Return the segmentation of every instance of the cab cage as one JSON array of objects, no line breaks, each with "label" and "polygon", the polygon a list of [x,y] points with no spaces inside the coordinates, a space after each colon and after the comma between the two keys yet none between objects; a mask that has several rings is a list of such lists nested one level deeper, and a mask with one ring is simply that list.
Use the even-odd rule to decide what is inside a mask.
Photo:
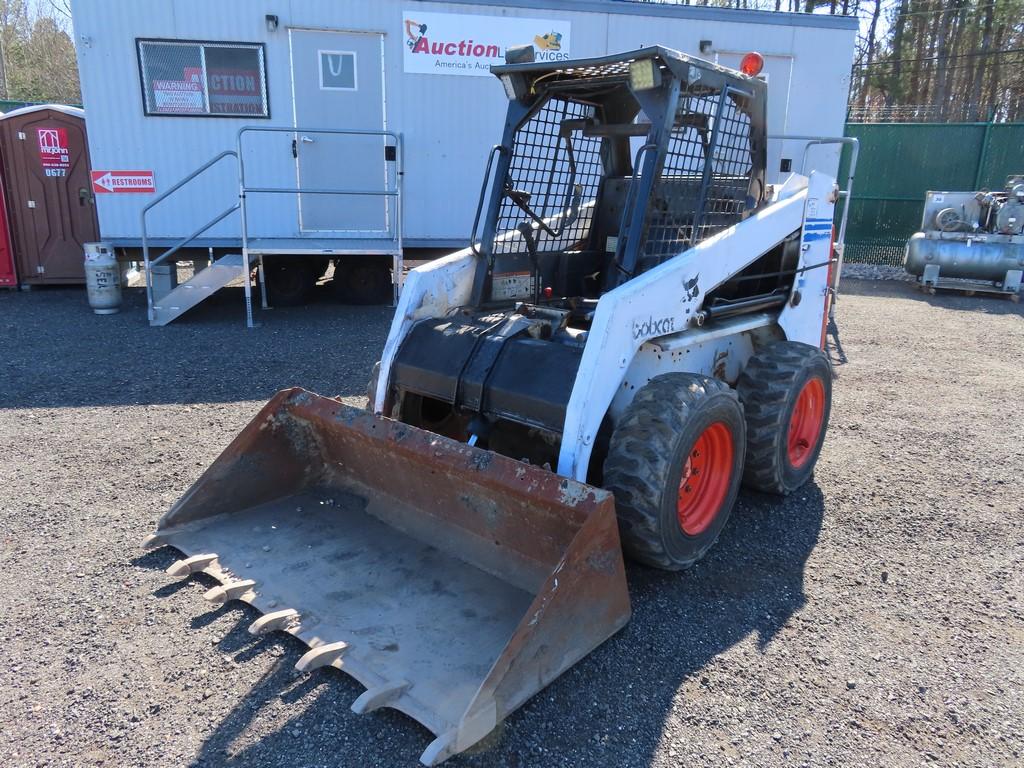
[{"label": "cab cage", "polygon": [[764,202],[766,93],[764,82],[660,46],[619,55],[571,61],[495,66],[491,71],[500,78],[510,99],[502,142],[490,154],[473,230],[472,247],[479,257],[472,304],[596,297],[745,218]]}]

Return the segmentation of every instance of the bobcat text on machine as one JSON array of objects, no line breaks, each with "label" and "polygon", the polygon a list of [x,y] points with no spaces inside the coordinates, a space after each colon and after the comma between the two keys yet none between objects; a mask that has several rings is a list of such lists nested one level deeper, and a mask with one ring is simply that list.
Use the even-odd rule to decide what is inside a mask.
[{"label": "bobcat text on machine", "polygon": [[177,577],[203,570],[223,583],[206,594],[211,602],[241,599],[264,613],[249,631],[285,630],[310,645],[298,669],[333,665],[366,685],[353,711],[392,707],[420,721],[437,736],[420,758],[431,766],[479,741],[520,705],[623,626],[631,615],[622,555],[668,570],[691,566],[713,545],[728,518],[741,483],[769,493],[787,494],[809,479],[821,449],[830,411],[832,368],[822,349],[830,290],[835,179],[814,171],[771,189],[765,183],[765,85],[756,76],[760,57],[749,55],[739,73],[659,46],[613,56],[560,62],[527,62],[494,67],[510,99],[504,134],[489,159],[470,248],[410,272],[370,392],[370,413],[297,388],[280,392],[161,520],[146,546],[170,545],[189,555],[168,570]]}]

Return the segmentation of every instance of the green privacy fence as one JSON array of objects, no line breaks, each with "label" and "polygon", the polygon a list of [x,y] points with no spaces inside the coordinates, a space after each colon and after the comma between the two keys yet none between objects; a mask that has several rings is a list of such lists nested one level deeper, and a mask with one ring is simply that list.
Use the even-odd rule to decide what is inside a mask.
[{"label": "green privacy fence", "polygon": [[[920,226],[926,191],[971,191],[985,188],[1001,190],[1007,175],[1024,172],[1024,123],[848,123],[845,135],[860,139],[860,151],[846,235],[845,261],[901,266],[906,241]],[[845,152],[839,178],[846,179],[848,158]]]}]

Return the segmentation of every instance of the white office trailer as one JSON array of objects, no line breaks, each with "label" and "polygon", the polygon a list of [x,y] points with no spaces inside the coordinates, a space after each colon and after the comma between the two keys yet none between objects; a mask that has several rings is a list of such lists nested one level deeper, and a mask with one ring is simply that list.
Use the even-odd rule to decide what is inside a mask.
[{"label": "white office trailer", "polygon": [[[142,247],[142,211],[213,157],[221,159],[153,206],[144,217],[151,254],[159,254],[195,234],[186,246],[237,255],[224,263],[225,279],[243,267],[235,264],[246,236],[245,266],[257,256],[313,254],[345,260],[343,254],[392,256],[405,249],[460,249],[468,242],[488,152],[500,139],[508,103],[501,83],[488,72],[510,45],[533,44],[538,60],[592,57],[659,44],[735,67],[751,49],[764,55],[770,135],[842,136],[857,20],[821,14],[788,14],[621,0],[487,0],[440,2],[397,0],[73,0],[72,9],[101,237],[121,250]],[[769,182],[801,169],[805,142],[773,139],[768,148]],[[813,147],[815,165],[832,174],[838,169],[838,147]],[[246,194],[239,210],[240,169]],[[204,290],[213,290],[221,279],[212,276]],[[224,211],[224,218],[199,231]]]}]

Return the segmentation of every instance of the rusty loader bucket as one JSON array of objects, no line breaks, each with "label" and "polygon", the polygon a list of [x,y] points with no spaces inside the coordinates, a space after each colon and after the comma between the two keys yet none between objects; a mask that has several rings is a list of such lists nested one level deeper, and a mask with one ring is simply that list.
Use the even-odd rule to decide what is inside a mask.
[{"label": "rusty loader bucket", "polygon": [[386,705],[417,719],[437,736],[420,757],[425,765],[435,764],[477,742],[519,706],[624,625],[630,611],[612,496],[607,492],[296,388],[279,392],[163,518],[145,546],[171,545],[187,555],[167,571],[180,578],[201,570],[222,582],[205,595],[211,603],[241,599],[263,612],[249,632],[288,631],[311,648],[295,665],[302,671],[330,664],[354,677],[367,689],[351,706],[361,714]]}]

